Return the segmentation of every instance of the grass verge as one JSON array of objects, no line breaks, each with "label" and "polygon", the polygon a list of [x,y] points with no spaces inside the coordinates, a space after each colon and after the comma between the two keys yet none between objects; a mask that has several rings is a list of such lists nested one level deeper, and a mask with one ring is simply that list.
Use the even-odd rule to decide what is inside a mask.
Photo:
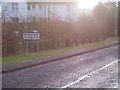
[{"label": "grass verge", "polygon": [[[75,46],[62,48],[51,50],[44,50],[39,52],[39,57],[41,57],[53,55],[62,53],[66,52],[80,49],[92,46],[96,45],[100,44],[98,45],[105,43],[103,44],[107,43],[106,44],[114,41],[116,39],[112,38],[109,38],[109,39],[98,41],[100,42],[95,42],[91,43],[83,44]],[[3,64],[8,63],[15,62],[19,61],[32,59],[37,58],[37,56],[36,52],[30,52],[28,55],[24,54],[15,55],[2,58],[2,62]]]}]

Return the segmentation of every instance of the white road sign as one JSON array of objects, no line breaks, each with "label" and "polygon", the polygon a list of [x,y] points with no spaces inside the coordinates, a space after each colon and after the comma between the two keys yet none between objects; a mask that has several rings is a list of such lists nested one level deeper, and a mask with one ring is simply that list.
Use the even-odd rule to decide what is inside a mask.
[{"label": "white road sign", "polygon": [[40,38],[40,34],[38,33],[23,33],[23,39],[28,40],[38,40]]}]

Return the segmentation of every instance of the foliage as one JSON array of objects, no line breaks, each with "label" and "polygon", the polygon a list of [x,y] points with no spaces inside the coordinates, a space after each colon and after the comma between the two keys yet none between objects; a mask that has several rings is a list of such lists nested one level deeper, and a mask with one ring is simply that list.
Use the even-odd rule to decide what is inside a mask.
[{"label": "foliage", "polygon": [[[115,29],[115,22],[114,24],[115,18],[115,13],[114,15],[115,9],[115,3],[108,3],[102,4],[104,3],[99,3],[95,8],[93,12],[93,15],[80,15],[78,21],[66,21],[58,20],[57,18],[53,20],[47,20],[43,18],[37,21],[27,22],[11,22],[3,23],[2,28],[3,26],[3,33],[2,31],[3,37],[3,56],[13,55],[21,53],[25,52],[24,51],[24,41],[22,38],[22,34],[27,30],[35,29],[40,33],[41,37],[39,43],[40,50],[45,50],[61,48],[66,47],[74,46],[79,44],[88,43],[88,42],[90,43],[96,41],[100,41],[98,40],[104,39],[108,37],[113,37],[114,35]],[[29,44],[29,50],[32,52],[36,51],[36,46],[35,41],[31,41],[27,44]]]},{"label": "foliage", "polygon": [[80,44],[75,46],[69,47],[59,48],[52,50],[53,49],[49,50],[43,50],[39,52],[37,57],[37,54],[36,52],[31,52],[27,55],[22,53],[22,54],[13,55],[6,57],[4,57],[2,63],[5,64],[3,63],[8,63],[20,61],[25,60],[33,60],[31,59],[35,60],[32,58],[34,58],[38,57],[39,56],[40,57],[49,56],[53,55],[60,54],[67,52],[81,49],[91,47],[96,45],[100,45],[104,43],[104,44],[113,43],[114,40],[115,42],[115,38],[111,38],[97,42],[90,43],[84,44]]}]

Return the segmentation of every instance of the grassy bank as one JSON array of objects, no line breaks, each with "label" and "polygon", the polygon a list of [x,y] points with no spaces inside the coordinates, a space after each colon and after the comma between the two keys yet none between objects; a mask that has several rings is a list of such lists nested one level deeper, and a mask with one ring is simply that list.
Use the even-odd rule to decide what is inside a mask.
[{"label": "grassy bank", "polygon": [[[103,44],[107,43],[106,44],[114,41],[116,39],[112,38],[109,38],[109,39],[98,41],[100,42],[95,42],[91,43],[83,44],[71,47],[59,48],[60,49],[50,50],[44,50],[39,52],[39,57],[41,57],[53,55],[63,53],[69,51],[77,50],[80,49],[92,46],[100,44],[101,44],[105,43]],[[21,54],[12,56],[4,57],[2,60],[2,62],[3,64],[13,62],[24,60],[27,60],[32,59],[37,57],[37,56],[36,52],[31,52],[27,55],[25,54]]]}]

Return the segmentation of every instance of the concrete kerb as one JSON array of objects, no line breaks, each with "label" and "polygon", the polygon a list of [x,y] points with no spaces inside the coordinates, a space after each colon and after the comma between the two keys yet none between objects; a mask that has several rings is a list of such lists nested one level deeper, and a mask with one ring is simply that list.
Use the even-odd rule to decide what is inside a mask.
[{"label": "concrete kerb", "polygon": [[2,72],[3,74],[6,73],[14,72],[20,70],[25,69],[39,65],[47,64],[48,63],[61,60],[67,58],[75,56],[82,54],[88,53],[91,52],[102,49],[110,47],[118,44],[119,43],[115,43],[107,45],[103,46],[100,46],[95,48],[95,47],[88,50],[82,52],[78,52],[66,55],[59,57],[50,59],[46,61],[38,62],[36,62],[23,66],[14,67],[9,69],[10,68],[6,69],[2,69]]}]

